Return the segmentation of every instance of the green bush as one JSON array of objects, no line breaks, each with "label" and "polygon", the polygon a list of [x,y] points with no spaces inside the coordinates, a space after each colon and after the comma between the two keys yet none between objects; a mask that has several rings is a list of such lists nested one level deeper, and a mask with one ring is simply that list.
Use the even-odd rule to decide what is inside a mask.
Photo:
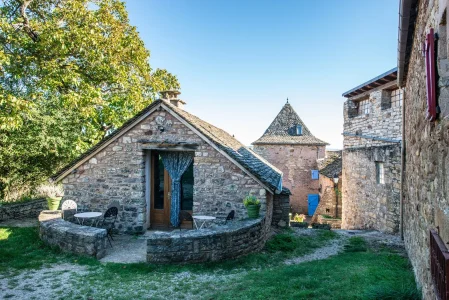
[{"label": "green bush", "polygon": [[260,205],[260,201],[256,196],[252,195],[248,195],[243,201],[244,206],[247,207],[250,205]]},{"label": "green bush", "polygon": [[314,229],[318,229],[331,230],[331,225],[327,224],[313,223],[312,224],[312,228]]},{"label": "green bush", "polygon": [[308,228],[309,224],[308,222],[291,222],[290,225],[292,227],[307,228]]}]

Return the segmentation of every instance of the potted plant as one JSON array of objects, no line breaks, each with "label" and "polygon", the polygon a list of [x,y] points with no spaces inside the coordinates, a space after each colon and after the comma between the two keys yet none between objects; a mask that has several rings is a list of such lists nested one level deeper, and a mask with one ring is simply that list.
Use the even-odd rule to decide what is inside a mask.
[{"label": "potted plant", "polygon": [[56,193],[48,193],[47,197],[46,198],[48,206],[48,209],[53,211],[58,210],[62,198],[63,197]]},{"label": "potted plant", "polygon": [[260,209],[260,201],[256,196],[252,195],[248,195],[243,201],[243,203],[247,209],[249,219],[250,218],[257,218],[259,217]]}]

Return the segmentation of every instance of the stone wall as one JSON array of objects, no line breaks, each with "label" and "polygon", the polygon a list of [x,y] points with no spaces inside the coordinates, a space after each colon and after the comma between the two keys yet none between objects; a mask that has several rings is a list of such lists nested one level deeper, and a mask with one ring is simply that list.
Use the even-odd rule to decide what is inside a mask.
[{"label": "stone wall", "polygon": [[[382,108],[382,99],[389,96],[387,95],[392,92],[388,90],[377,90],[369,94],[368,99],[370,103],[370,113],[367,115],[361,115],[351,116],[350,109],[353,105],[351,98],[344,102],[344,133],[356,134],[360,135],[386,138],[394,140],[402,140],[402,106],[396,107]],[[386,142],[351,136],[344,136],[344,148],[366,146],[381,145]]]},{"label": "stone wall", "polygon": [[289,218],[290,208],[290,197],[289,192],[284,191],[280,194],[275,194],[273,197],[273,210],[272,219],[271,223],[273,226],[284,227],[288,226],[290,217]]},{"label": "stone wall", "polygon": [[[343,201],[342,210],[342,228],[347,229],[374,229],[388,233],[398,233],[399,228],[400,206],[400,185],[401,159],[401,147],[397,144],[391,145],[379,146],[355,149],[344,149],[343,154],[342,197]],[[384,165],[384,178],[385,184],[377,183],[376,176],[376,167],[375,162],[382,162]]]},{"label": "stone wall", "polygon": [[[449,80],[448,41],[446,33],[447,27],[439,24],[447,24],[447,20],[441,19],[446,5],[445,1],[429,0],[431,1],[419,1],[417,21],[405,86],[406,90],[405,99],[405,133],[404,137],[405,147],[405,168],[403,193],[404,235],[405,246],[413,266],[417,281],[422,290],[425,299],[436,299],[430,271],[429,230],[439,226],[440,236],[444,243],[449,243],[449,123]],[[437,101],[441,111],[436,122],[430,122],[426,120],[426,86],[425,61],[420,50],[426,34],[431,26],[439,37],[436,41],[437,51],[437,73],[438,96]]]},{"label": "stone wall", "polygon": [[0,222],[10,219],[36,218],[42,210],[48,209],[46,199],[38,199],[22,203],[4,205],[0,204]]},{"label": "stone wall", "polygon": [[[107,233],[105,229],[79,225],[65,221],[60,218],[53,218],[49,220],[41,221],[39,225],[39,235],[42,240],[49,245],[58,247],[65,252],[96,257],[98,260],[106,255],[107,237]],[[47,217],[43,217],[42,220],[46,218]]]},{"label": "stone wall", "polygon": [[147,262],[154,263],[196,263],[212,261],[217,261],[239,257],[252,252],[261,250],[264,246],[266,239],[266,219],[263,217],[254,220],[234,221],[222,226],[218,226],[213,229],[193,230],[185,232],[174,231],[170,233],[162,232],[153,233],[147,240]]},{"label": "stone wall", "polygon": [[[144,232],[149,226],[149,210],[145,195],[145,156],[147,152],[145,145],[149,143],[166,142],[174,143],[181,142],[199,145],[194,154],[194,195],[193,212],[197,214],[204,214],[227,213],[231,210],[236,210],[236,219],[246,217],[246,211],[242,202],[243,198],[249,194],[256,194],[262,201],[262,210],[265,210],[267,194],[263,187],[224,156],[213,148],[177,119],[169,113],[161,109],[156,111],[106,147],[88,161],[80,166],[63,180],[64,199],[71,199],[77,202],[79,210],[105,211],[110,203],[119,202],[120,208],[116,228],[123,232]],[[157,129],[163,125],[164,131]]]},{"label": "stone wall", "polygon": [[308,194],[319,194],[319,180],[313,180],[311,176],[311,170],[318,170],[318,166],[317,159],[324,158],[325,154],[325,146],[286,145],[254,145],[254,151],[260,155],[283,172],[283,185],[291,191],[290,203],[293,213],[308,214]]},{"label": "stone wall", "polygon": [[320,186],[320,201],[311,222],[316,222],[319,215],[328,215],[337,218],[341,218],[342,214],[342,199],[341,195],[342,185],[342,177],[340,174],[338,185],[336,191],[335,186],[333,179],[320,174],[320,180],[319,178]]},{"label": "stone wall", "polygon": [[342,220],[341,219],[331,218],[325,218],[321,215],[318,215],[317,218],[317,223],[322,224],[328,224],[330,225],[332,229],[339,229],[341,228],[341,224]]}]

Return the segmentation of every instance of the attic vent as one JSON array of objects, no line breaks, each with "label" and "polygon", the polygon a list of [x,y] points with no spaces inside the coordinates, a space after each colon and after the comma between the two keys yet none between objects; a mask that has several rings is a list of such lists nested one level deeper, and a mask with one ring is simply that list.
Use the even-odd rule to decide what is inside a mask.
[{"label": "attic vent", "polygon": [[300,125],[296,125],[296,135],[300,136],[301,134],[302,136],[302,126]]}]

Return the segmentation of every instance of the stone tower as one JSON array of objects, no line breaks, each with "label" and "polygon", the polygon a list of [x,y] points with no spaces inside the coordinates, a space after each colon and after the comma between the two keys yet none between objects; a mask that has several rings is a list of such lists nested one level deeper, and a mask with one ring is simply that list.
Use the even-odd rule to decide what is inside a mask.
[{"label": "stone tower", "polygon": [[288,102],[283,107],[261,138],[254,142],[254,151],[260,155],[283,172],[283,185],[291,191],[290,201],[293,213],[314,214],[308,208],[308,201],[309,195],[319,195],[319,184],[318,165],[317,160],[325,157],[325,148],[327,143],[313,136],[313,135]]}]

